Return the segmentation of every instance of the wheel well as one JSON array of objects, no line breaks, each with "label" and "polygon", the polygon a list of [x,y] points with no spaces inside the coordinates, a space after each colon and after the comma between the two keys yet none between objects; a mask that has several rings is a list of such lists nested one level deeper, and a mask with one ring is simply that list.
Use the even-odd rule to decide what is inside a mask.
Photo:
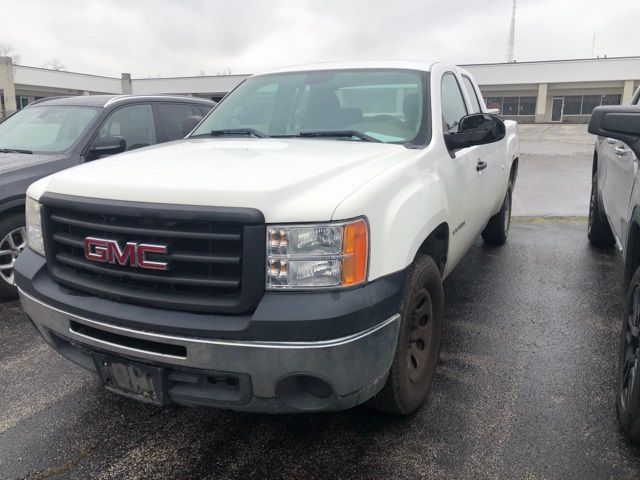
[{"label": "wheel well", "polygon": [[447,223],[442,223],[428,236],[418,249],[418,253],[426,254],[432,257],[438,266],[441,274],[443,274],[446,266],[448,252],[449,232],[449,228]]},{"label": "wheel well", "polygon": [[510,181],[513,185],[514,184],[517,177],[519,158],[517,157],[513,160],[510,173]]},{"label": "wheel well", "polygon": [[624,281],[624,291],[626,292],[632,277],[635,271],[640,265],[640,227],[635,219],[634,219],[630,225],[625,262]]},{"label": "wheel well", "polygon": [[25,208],[24,204],[20,204],[22,205],[17,205],[13,207],[7,209],[0,212],[0,218],[9,216],[16,213],[20,213],[24,214]]}]

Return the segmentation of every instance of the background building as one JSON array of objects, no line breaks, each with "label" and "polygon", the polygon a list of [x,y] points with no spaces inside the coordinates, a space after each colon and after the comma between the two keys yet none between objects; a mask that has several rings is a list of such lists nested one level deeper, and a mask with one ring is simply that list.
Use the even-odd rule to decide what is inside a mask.
[{"label": "background building", "polygon": [[[464,65],[479,83],[488,107],[498,109],[503,117],[515,119],[522,123],[586,123],[593,109],[598,105],[621,104],[629,103],[635,90],[640,84],[640,56],[608,58]],[[0,56],[0,117],[11,113],[42,97],[63,95],[116,94],[171,94],[199,96],[219,100],[249,75],[239,75],[132,79],[129,74],[123,73],[120,78],[61,71],[11,64],[11,59]]]}]

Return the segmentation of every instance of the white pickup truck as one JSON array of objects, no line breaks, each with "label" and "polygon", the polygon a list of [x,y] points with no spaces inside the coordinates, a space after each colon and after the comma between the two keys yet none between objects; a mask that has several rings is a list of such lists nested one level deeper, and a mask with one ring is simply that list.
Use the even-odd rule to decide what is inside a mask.
[{"label": "white pickup truck", "polygon": [[509,230],[512,194],[518,167],[517,125],[489,114],[471,74],[451,64],[418,62],[366,62],[317,65],[275,70],[251,77],[235,89],[184,140],[130,152],[67,170],[34,183],[29,189],[26,208],[29,246],[15,264],[15,277],[23,307],[46,341],[63,356],[97,373],[107,389],[148,403],[216,406],[249,411],[286,412],[341,410],[368,401],[374,408],[409,415],[426,400],[437,365],[443,321],[443,282],[480,234],[488,245],[504,244]]}]

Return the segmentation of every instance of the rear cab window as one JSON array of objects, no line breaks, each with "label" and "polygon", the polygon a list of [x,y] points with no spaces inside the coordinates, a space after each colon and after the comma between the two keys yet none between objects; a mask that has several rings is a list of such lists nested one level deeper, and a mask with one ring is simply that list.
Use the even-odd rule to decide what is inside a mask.
[{"label": "rear cab window", "polygon": [[464,86],[471,103],[470,106],[471,108],[470,113],[480,113],[481,111],[480,103],[475,89],[472,82],[469,77],[463,75],[462,77]]}]

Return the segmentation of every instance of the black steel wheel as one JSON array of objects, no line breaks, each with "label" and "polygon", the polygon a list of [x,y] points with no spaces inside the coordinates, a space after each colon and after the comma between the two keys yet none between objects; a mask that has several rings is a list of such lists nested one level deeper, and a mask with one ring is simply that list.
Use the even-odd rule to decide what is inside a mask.
[{"label": "black steel wheel", "polygon": [[438,363],[443,316],[444,298],[441,275],[437,265],[429,255],[418,254],[408,270],[400,316],[400,328],[393,362],[386,382],[382,390],[368,402],[371,407],[399,415],[409,415],[421,406],[427,399]]}]

